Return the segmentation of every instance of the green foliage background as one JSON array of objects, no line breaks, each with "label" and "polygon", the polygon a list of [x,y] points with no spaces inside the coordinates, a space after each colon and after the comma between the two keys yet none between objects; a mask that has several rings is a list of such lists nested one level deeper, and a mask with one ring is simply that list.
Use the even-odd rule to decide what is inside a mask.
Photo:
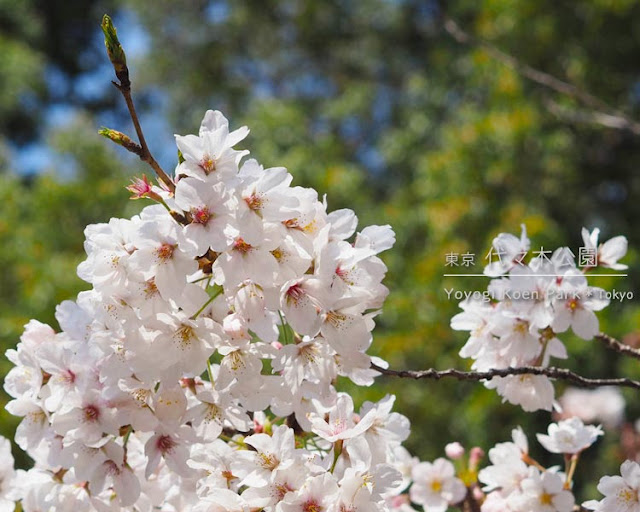
[{"label": "green foliage background", "polygon": [[[252,131],[245,145],[265,166],[286,165],[299,185],[312,186],[328,196],[330,209],[353,207],[362,223],[392,224],[397,234],[397,246],[384,257],[390,269],[386,284],[392,289],[375,333],[374,350],[395,368],[468,367],[456,354],[466,337],[449,329],[449,320],[459,307],[447,298],[443,288],[477,289],[479,281],[443,278],[446,252],[485,254],[493,237],[500,231],[518,232],[524,222],[537,247],[580,246],[580,227],[601,227],[605,238],[624,233],[630,240],[629,279],[602,278],[592,284],[637,292],[640,203],[640,137],[629,132],[578,121],[554,114],[553,104],[571,112],[584,112],[585,106],[526,79],[476,46],[459,44],[443,30],[443,15],[454,17],[463,28],[531,65],[577,85],[632,117],[640,118],[640,4],[631,0],[592,0],[588,2],[380,0],[91,1],[0,0],[0,321],[0,343],[3,349],[16,345],[24,324],[32,317],[55,325],[54,306],[86,287],[74,273],[83,256],[84,225],[134,213],[141,205],[129,202],[124,187],[131,175],[149,171],[142,164],[97,136],[101,124],[132,133],[121,99],[109,84],[112,74],[102,47],[99,23],[104,11],[113,14],[130,61],[135,93],[151,148],[169,170],[175,165],[174,156],[164,148],[172,133],[193,133],[207,107],[223,110],[235,128],[247,123]],[[397,408],[411,419],[414,430],[407,446],[423,459],[436,458],[450,440],[486,447],[509,437],[510,429],[520,423],[531,438],[549,422],[549,413],[525,414],[478,385],[451,382],[400,382],[382,379],[371,389],[351,389],[360,401],[395,393]],[[567,365],[587,376],[625,375],[640,378],[637,364],[622,360],[599,346],[566,336],[571,356]],[[610,432],[590,454],[577,475],[591,496],[596,478],[619,465],[618,433]],[[635,301],[610,306],[600,317],[602,329],[619,338],[637,331],[640,310]],[[50,158],[33,174],[20,161],[35,145],[48,147]],[[640,403],[634,393],[627,393],[627,420],[634,421],[640,414]],[[11,438],[17,421],[2,411],[0,433]],[[7,373],[8,361],[1,360],[0,374]],[[63,105],[65,116],[51,115]]]}]

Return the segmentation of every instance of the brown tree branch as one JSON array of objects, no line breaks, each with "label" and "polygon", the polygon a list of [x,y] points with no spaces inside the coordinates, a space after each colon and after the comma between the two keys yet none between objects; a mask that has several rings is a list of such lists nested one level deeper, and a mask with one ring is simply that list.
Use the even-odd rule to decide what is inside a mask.
[{"label": "brown tree branch", "polygon": [[562,368],[530,366],[495,369],[483,372],[468,371],[468,372],[455,369],[437,370],[432,368],[418,371],[384,369],[372,363],[370,367],[384,375],[402,378],[439,380],[443,378],[453,378],[460,381],[477,381],[490,380],[495,377],[505,377],[513,375],[542,375],[552,379],[567,381],[581,387],[618,386],[640,389],[640,382],[626,378],[596,379],[583,377],[567,369]]},{"label": "brown tree branch", "polygon": [[[444,28],[458,43],[479,46],[495,59],[514,70],[523,76],[541,85],[551,89],[561,94],[574,98],[594,110],[593,112],[572,112],[568,114],[566,109],[562,109],[565,117],[574,120],[586,121],[611,128],[628,130],[635,134],[640,136],[640,123],[632,119],[611,107],[602,100],[571,83],[561,80],[554,76],[523,63],[515,57],[506,53],[487,41],[473,36],[465,31],[453,20],[445,17]],[[558,116],[560,108],[549,109]]]},{"label": "brown tree branch", "polygon": [[608,335],[604,333],[599,333],[594,338],[602,343],[608,348],[626,356],[631,357],[636,359],[640,359],[640,350],[637,349],[623,343]]},{"label": "brown tree branch", "polygon": [[149,164],[163,184],[173,193],[175,190],[175,183],[160,166],[151,153],[146,142],[133,101],[131,93],[131,84],[129,76],[129,71],[126,62],[126,56],[122,47],[117,37],[117,32],[111,21],[110,16],[104,15],[102,23],[102,28],[105,35],[105,44],[109,58],[112,63],[118,82],[113,81],[114,86],[120,91],[124,98],[139,141],[139,147],[132,149],[133,146],[122,145],[127,149],[140,157],[140,159]]}]

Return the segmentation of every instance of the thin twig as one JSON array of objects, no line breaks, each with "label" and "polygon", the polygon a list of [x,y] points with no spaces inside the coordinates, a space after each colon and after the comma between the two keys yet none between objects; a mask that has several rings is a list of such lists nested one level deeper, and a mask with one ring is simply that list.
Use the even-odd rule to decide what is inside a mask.
[{"label": "thin twig", "polygon": [[[588,113],[573,113],[572,118],[590,122],[617,129],[626,129],[637,135],[640,134],[640,123],[614,109],[602,100],[574,85],[547,73],[534,68],[522,62],[515,57],[504,52],[487,41],[473,36],[465,31],[453,20],[445,17],[444,24],[444,29],[459,43],[479,46],[494,58],[529,79],[555,91],[578,100],[596,111]],[[555,109],[554,113],[558,114],[560,109]],[[565,118],[567,113],[565,109]]]},{"label": "thin twig", "polygon": [[637,349],[623,343],[608,335],[604,333],[600,333],[595,336],[595,339],[603,343],[606,347],[619,353],[633,358],[640,359],[640,350]]},{"label": "thin twig", "polygon": [[463,512],[481,512],[481,504],[475,499],[473,491],[473,486],[467,487],[467,493],[462,503],[457,507],[461,507]]},{"label": "thin twig", "polygon": [[175,192],[175,184],[161,167],[152,155],[147,145],[132,98],[130,84],[117,83],[114,81],[113,83],[122,94],[127,105],[128,110],[136,131],[141,147],[141,152],[136,154],[144,161],[150,165],[158,177],[167,187],[171,192]]},{"label": "thin twig", "polygon": [[619,115],[615,115],[596,111],[569,109],[551,100],[549,100],[544,102],[548,110],[559,118],[574,123],[594,124],[616,129],[622,130],[629,129],[632,133],[640,135],[640,124]]},{"label": "thin twig", "polygon": [[437,370],[432,368],[418,371],[384,369],[372,363],[370,367],[384,375],[402,378],[439,380],[443,378],[452,378],[462,381],[477,381],[490,380],[495,377],[505,377],[513,375],[541,375],[554,379],[568,381],[582,387],[617,386],[640,389],[640,382],[628,378],[596,379],[583,377],[564,368],[528,366],[497,369],[481,372],[470,371],[468,372],[455,369]]},{"label": "thin twig", "polygon": [[[115,141],[132,152],[136,154],[144,161],[150,165],[158,177],[172,194],[175,190],[175,184],[160,166],[151,153],[146,142],[133,101],[131,93],[131,82],[129,76],[129,71],[127,66],[125,53],[118,39],[116,30],[109,16],[105,14],[102,21],[102,27],[105,37],[105,44],[109,58],[113,66],[118,81],[113,81],[114,86],[120,91],[124,98],[140,144],[138,148],[134,143],[132,144],[122,144],[122,141]],[[124,134],[118,134],[127,138]]]}]

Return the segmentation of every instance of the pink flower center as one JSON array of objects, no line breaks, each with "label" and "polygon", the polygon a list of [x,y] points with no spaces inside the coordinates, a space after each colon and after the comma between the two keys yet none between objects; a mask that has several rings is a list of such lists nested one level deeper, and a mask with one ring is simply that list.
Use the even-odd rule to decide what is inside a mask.
[{"label": "pink flower center", "polygon": [[251,196],[244,198],[245,202],[250,209],[257,212],[261,210],[263,205],[264,201],[261,196],[254,192]]},{"label": "pink flower center", "polygon": [[176,445],[175,441],[171,437],[167,435],[162,435],[164,436],[160,436],[156,442],[156,446],[159,451],[163,454],[171,451]]},{"label": "pink flower center", "polygon": [[282,500],[287,493],[295,490],[285,483],[281,484],[276,484],[275,487],[275,495],[278,500]]},{"label": "pink flower center", "polygon": [[131,184],[125,188],[132,193],[132,199],[137,199],[145,197],[148,194],[152,192],[152,186],[147,179],[146,175],[143,175],[142,179],[137,177],[133,179]]},{"label": "pink flower center", "polygon": [[306,294],[306,293],[300,284],[294,284],[287,290],[286,294],[287,302],[291,302],[298,303]]},{"label": "pink flower center", "polygon": [[245,242],[242,238],[239,238],[235,241],[234,246],[234,250],[235,250],[243,254],[247,254],[249,252],[253,249],[253,246]]},{"label": "pink flower center", "polygon": [[169,244],[164,242],[161,246],[156,249],[156,255],[159,260],[164,262],[172,258],[175,249],[175,245]]},{"label": "pink flower center", "polygon": [[566,303],[566,307],[572,311],[574,311],[580,307],[580,304],[578,300],[579,299],[573,298]]},{"label": "pink flower center", "polygon": [[152,278],[150,280],[146,281],[144,289],[144,291],[146,298],[150,298],[154,296],[159,293],[158,290],[156,283],[155,285],[155,280],[156,279]]},{"label": "pink flower center", "polygon": [[207,175],[216,170],[216,163],[214,158],[207,154],[205,154],[200,162],[200,166]]},{"label": "pink flower center", "polygon": [[302,511],[305,512],[322,512],[323,508],[319,505],[315,499],[310,499],[305,502],[302,507]]},{"label": "pink flower center", "polygon": [[100,414],[99,408],[94,405],[89,405],[83,408],[84,421],[88,422],[94,422],[98,421]]},{"label": "pink flower center", "polygon": [[206,226],[212,216],[211,212],[207,206],[202,206],[198,208],[193,208],[191,211],[192,218],[194,223]]},{"label": "pink flower center", "polygon": [[104,463],[105,472],[109,475],[111,476],[115,476],[119,475],[121,471],[117,464],[114,461],[110,460]]},{"label": "pink flower center", "polygon": [[72,384],[75,382],[76,376],[74,372],[69,369],[66,369],[62,374],[62,379],[68,384]]}]

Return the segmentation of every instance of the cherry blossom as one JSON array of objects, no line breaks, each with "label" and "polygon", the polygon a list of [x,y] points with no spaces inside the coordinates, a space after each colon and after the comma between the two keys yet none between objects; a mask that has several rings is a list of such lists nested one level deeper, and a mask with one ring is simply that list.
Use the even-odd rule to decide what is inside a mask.
[{"label": "cherry blossom", "polygon": [[[337,389],[338,376],[369,387],[387,362],[368,353],[374,341],[375,317],[380,314],[389,291],[383,283],[388,268],[379,255],[393,246],[396,236],[388,225],[359,226],[352,209],[329,210],[329,201],[312,189],[293,186],[293,176],[283,167],[264,168],[257,160],[241,161],[249,152],[235,147],[249,134],[246,126],[232,131],[220,111],[207,111],[197,135],[175,136],[180,157],[172,181],[157,187],[144,178],[127,187],[136,197],[156,202],[133,217],[88,226],[85,231],[86,260],[78,266],[78,275],[92,287],[55,308],[60,331],[32,319],[16,347],[6,352],[12,365],[3,386],[11,398],[6,410],[21,418],[14,440],[35,462],[27,472],[14,470],[8,441],[1,439],[0,512],[13,510],[17,501],[25,512],[74,511],[315,512],[410,512],[415,505],[437,512],[471,499],[484,510],[568,511],[573,502],[568,476],[532,461],[523,431],[513,430],[513,441],[488,449],[490,464],[480,468],[483,451],[475,446],[467,459],[459,442],[446,445],[447,458],[419,462],[401,445],[410,435],[409,419],[393,410],[394,395],[355,406],[352,396]],[[475,371],[526,365],[548,366],[551,359],[569,357],[559,335],[569,330],[588,341],[599,329],[596,312],[608,305],[600,289],[591,287],[564,248],[547,260],[522,258],[531,245],[523,225],[520,237],[502,233],[492,243],[504,258],[486,267],[491,301],[465,300],[450,326],[471,333],[459,355],[472,358]],[[484,384],[527,411],[554,407],[554,387],[544,375],[519,375],[489,380]],[[603,433],[575,418],[550,425],[549,434],[537,436],[551,453],[578,454]],[[636,465],[623,465],[622,476],[603,480],[603,511],[615,499],[637,504]],[[620,236],[597,246],[598,230],[583,234],[608,268],[621,269],[627,241]],[[514,294],[538,294],[534,300],[511,300]]]}]

